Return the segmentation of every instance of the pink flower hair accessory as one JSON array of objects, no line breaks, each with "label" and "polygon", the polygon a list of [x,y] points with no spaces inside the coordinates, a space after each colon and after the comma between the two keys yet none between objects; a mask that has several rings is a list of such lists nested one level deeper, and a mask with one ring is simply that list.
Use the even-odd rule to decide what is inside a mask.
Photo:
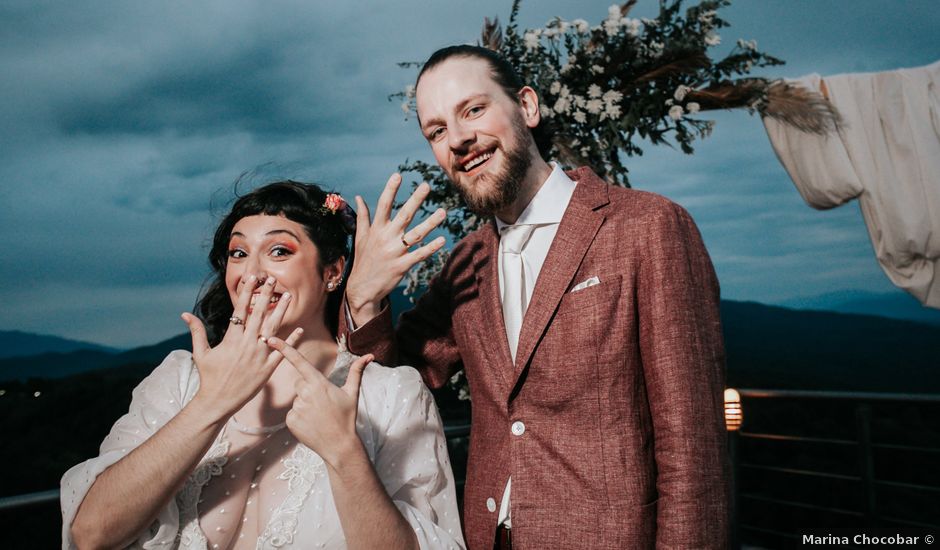
[{"label": "pink flower hair accessory", "polygon": [[335,214],[346,206],[346,202],[341,195],[335,193],[331,193],[327,195],[327,196],[322,207],[331,213]]}]

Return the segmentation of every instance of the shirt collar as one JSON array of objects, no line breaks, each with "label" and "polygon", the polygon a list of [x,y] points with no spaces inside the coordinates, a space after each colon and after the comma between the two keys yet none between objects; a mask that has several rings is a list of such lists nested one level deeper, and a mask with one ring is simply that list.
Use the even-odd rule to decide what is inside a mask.
[{"label": "shirt collar", "polygon": [[537,193],[520,215],[514,224],[508,224],[494,216],[499,231],[509,225],[543,225],[560,223],[575,189],[576,183],[566,175],[557,163],[551,162],[553,168],[549,176]]}]

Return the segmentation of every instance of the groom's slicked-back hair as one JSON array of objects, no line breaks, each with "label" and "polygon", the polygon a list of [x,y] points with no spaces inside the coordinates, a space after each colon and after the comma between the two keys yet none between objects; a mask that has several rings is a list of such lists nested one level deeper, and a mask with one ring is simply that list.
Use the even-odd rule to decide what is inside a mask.
[{"label": "groom's slicked-back hair", "polygon": [[417,78],[417,83],[425,73],[451,58],[476,58],[484,60],[489,64],[493,79],[511,99],[518,101],[517,92],[525,85],[522,81],[511,64],[495,51],[483,47],[470,45],[455,45],[440,49],[433,53],[424,64]]},{"label": "groom's slicked-back hair", "polygon": [[[518,92],[526,85],[519,76],[515,69],[503,56],[492,50],[484,47],[469,45],[455,45],[442,48],[434,52],[423,65],[416,79],[416,88],[423,75],[437,66],[450,59],[459,58],[481,59],[488,64],[492,78],[510,99],[519,103]],[[530,129],[539,152],[543,157],[547,156],[551,147],[551,138],[543,119],[537,127]]]}]

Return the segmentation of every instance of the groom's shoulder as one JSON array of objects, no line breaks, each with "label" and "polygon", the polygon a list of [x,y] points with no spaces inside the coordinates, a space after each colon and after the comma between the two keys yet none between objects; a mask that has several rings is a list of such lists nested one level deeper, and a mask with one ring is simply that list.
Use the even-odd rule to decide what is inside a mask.
[{"label": "groom's shoulder", "polygon": [[460,258],[466,256],[473,256],[477,251],[486,246],[488,238],[492,236],[494,229],[490,226],[493,222],[489,221],[481,227],[469,233],[455,244],[451,252],[451,258]]},{"label": "groom's shoulder", "polygon": [[[605,215],[611,218],[622,218],[626,220],[636,220],[640,218],[654,217],[674,213],[677,209],[681,211],[682,207],[666,197],[656,193],[639,189],[624,187],[611,184],[599,176],[589,167],[581,167],[568,172],[569,177],[583,187],[582,191],[586,194],[594,197],[593,202],[606,202]],[[607,201],[599,201],[602,196]]]}]

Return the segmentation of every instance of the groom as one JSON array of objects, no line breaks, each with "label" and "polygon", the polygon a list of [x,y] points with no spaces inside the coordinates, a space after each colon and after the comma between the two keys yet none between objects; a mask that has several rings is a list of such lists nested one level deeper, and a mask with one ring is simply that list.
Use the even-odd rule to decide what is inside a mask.
[{"label": "groom", "polygon": [[346,291],[349,348],[356,354],[373,353],[379,363],[414,365],[431,387],[439,387],[463,367],[472,393],[472,428],[464,508],[466,539],[471,550],[498,548],[725,548],[728,543],[728,474],[723,414],[724,357],[719,317],[719,290],[715,273],[694,222],[681,207],[655,194],[610,186],[585,166],[567,173],[543,160],[536,142],[540,120],[539,98],[497,54],[482,48],[458,45],[435,52],[421,70],[416,89],[419,124],[436,158],[471,209],[494,220],[456,245],[443,269],[412,310],[402,315],[396,330],[384,299],[409,268],[443,246],[443,238],[414,248],[445,216],[440,210],[410,231],[407,227],[429,189],[423,183],[393,219],[390,213],[401,177],[393,176],[379,200],[373,223],[361,198],[355,263]]}]

